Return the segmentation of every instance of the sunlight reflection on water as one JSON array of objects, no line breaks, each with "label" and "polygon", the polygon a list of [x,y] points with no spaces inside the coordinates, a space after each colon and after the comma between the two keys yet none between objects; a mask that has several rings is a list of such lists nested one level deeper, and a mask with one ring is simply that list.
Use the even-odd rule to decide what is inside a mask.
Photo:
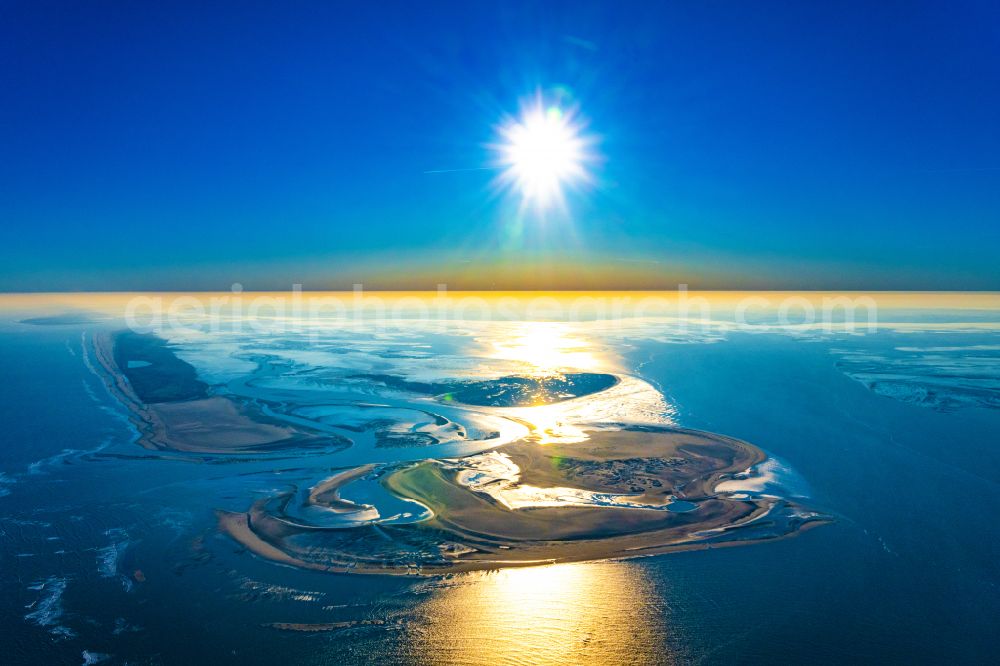
[{"label": "sunlight reflection on water", "polygon": [[571,335],[575,327],[559,322],[523,322],[514,330],[489,340],[492,350],[492,358],[525,364],[527,372],[533,376],[546,376],[558,374],[567,369],[572,369],[592,371],[606,365],[598,355],[594,343]]},{"label": "sunlight reflection on water", "polygon": [[508,569],[459,577],[420,607],[415,650],[420,664],[600,664],[669,663],[674,660],[663,650],[666,643],[658,597],[642,568],[617,562],[595,562]]}]

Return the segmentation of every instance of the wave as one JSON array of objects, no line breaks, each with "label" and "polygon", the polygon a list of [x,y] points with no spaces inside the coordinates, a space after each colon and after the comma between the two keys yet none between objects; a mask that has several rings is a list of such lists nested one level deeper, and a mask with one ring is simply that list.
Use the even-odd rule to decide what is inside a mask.
[{"label": "wave", "polygon": [[42,594],[38,599],[27,607],[31,611],[24,616],[25,620],[38,626],[47,628],[52,635],[64,638],[72,638],[76,633],[59,623],[65,613],[62,601],[68,582],[68,578],[51,576],[28,587],[29,589],[38,591]]},{"label": "wave", "polygon": [[723,481],[716,486],[715,491],[737,495],[806,498],[811,494],[804,479],[786,462],[770,454],[768,459],[744,472]]},{"label": "wave", "polygon": [[61,464],[103,451],[113,445],[114,441],[114,437],[105,437],[96,448],[88,449],[77,449],[67,448],[55,454],[31,463],[27,467],[27,473],[31,475],[37,475],[45,473],[47,469],[55,465]]},{"label": "wave", "polygon": [[11,493],[10,486],[13,486],[17,480],[3,473],[0,473],[0,498],[8,495]]},{"label": "wave", "polygon": [[131,544],[127,534],[123,530],[115,528],[104,533],[113,539],[112,543],[105,547],[97,549],[98,557],[97,556],[98,573],[105,578],[120,578],[124,589],[128,591],[132,589],[132,583],[130,579],[120,572],[120,563],[125,552]]}]

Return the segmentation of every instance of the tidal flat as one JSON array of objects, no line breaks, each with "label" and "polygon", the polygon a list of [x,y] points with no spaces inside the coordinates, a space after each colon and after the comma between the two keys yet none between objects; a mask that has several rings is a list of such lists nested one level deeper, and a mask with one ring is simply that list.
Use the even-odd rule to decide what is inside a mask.
[{"label": "tidal flat", "polygon": [[[376,446],[412,451],[395,459],[340,471],[302,492],[297,489],[254,501],[246,512],[218,511],[220,530],[262,558],[288,565],[329,572],[436,575],[481,569],[643,556],[784,537],[830,520],[785,498],[718,491],[716,486],[735,475],[748,475],[768,457],[758,447],[729,437],[634,420],[602,421],[586,405],[606,401],[614,388],[641,381],[612,374],[562,371],[486,378],[453,376],[425,382],[394,374],[347,374],[336,388],[366,395],[317,408],[313,394],[286,388],[280,401],[250,391],[238,396],[223,386],[210,387],[163,337],[125,330],[94,337],[94,352],[107,375],[107,382],[143,433],[140,443],[155,449],[214,455],[279,454],[286,457],[349,448],[359,433],[374,433]],[[398,499],[423,508],[407,517],[392,514],[382,505],[345,500],[351,482],[368,477]],[[477,411],[521,429],[521,435],[500,440],[499,431],[478,433],[470,416]],[[464,456],[420,459],[420,449],[444,444],[463,445],[479,437],[477,448]],[[273,358],[257,357],[255,375],[275,376]],[[371,397],[392,397],[407,404],[380,404]],[[460,410],[450,418],[438,412],[441,405]]]},{"label": "tidal flat", "polygon": [[94,355],[107,374],[107,386],[129,412],[141,435],[139,442],[149,448],[194,453],[218,454],[263,452],[288,448],[326,447],[334,449],[347,445],[347,441],[332,434],[309,433],[266,417],[253,403],[221,395],[210,395],[207,384],[198,379],[194,368],[177,357],[161,337],[129,331],[95,335],[93,343]]}]

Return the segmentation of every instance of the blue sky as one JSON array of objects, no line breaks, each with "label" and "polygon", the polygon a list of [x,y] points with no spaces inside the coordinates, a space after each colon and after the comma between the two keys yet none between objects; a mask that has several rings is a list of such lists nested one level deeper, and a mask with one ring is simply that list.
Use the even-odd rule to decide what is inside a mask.
[{"label": "blue sky", "polygon": [[[724,3],[299,3],[77,3],[5,2],[0,11],[0,290],[226,289],[235,281],[250,289],[374,287],[432,288],[442,281],[455,288],[669,287],[683,281],[696,288],[1000,289],[1000,8],[994,3]],[[578,109],[599,151],[591,185],[568,195],[565,210],[522,211],[515,194],[497,192],[490,148],[499,122],[539,90],[547,101]]]}]

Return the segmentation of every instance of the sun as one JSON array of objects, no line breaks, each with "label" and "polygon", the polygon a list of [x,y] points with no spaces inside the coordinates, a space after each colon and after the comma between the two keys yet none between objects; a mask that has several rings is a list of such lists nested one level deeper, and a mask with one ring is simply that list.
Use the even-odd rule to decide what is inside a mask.
[{"label": "sun", "polygon": [[543,209],[564,202],[564,188],[588,182],[590,177],[586,166],[591,159],[589,152],[590,140],[582,135],[580,125],[574,122],[574,115],[554,105],[545,107],[540,100],[524,110],[519,118],[510,120],[499,129],[501,142],[496,146],[499,164],[503,170],[501,179],[505,185],[520,193],[525,203]]}]

